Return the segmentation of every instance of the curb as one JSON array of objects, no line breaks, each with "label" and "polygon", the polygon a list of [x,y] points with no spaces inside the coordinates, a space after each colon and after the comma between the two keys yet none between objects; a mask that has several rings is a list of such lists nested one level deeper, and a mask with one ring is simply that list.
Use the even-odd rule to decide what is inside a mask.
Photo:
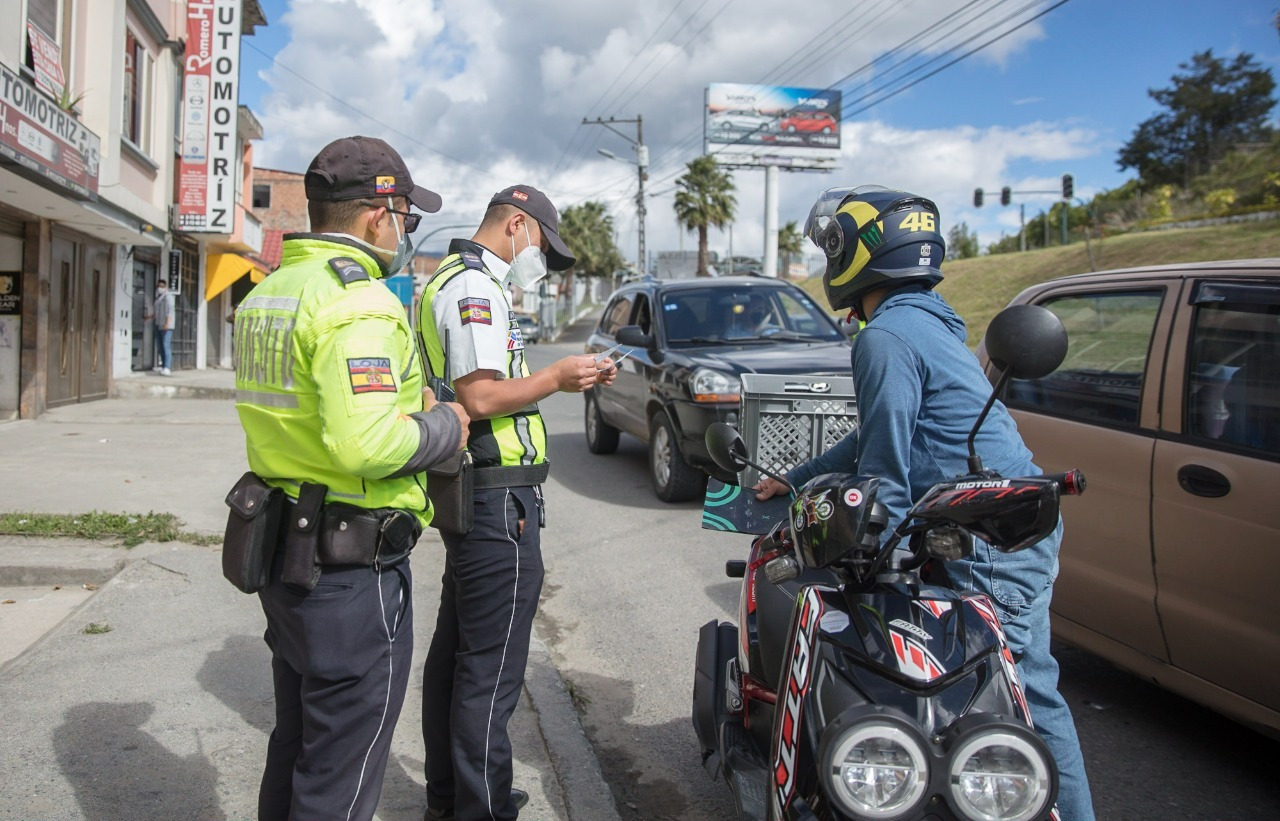
[{"label": "curb", "polygon": [[538,630],[535,622],[525,677],[525,688],[530,697],[556,777],[564,796],[569,821],[621,821],[613,796],[604,778],[597,758],[580,723],[576,708]]},{"label": "curb", "polygon": [[235,399],[235,388],[183,384],[170,382],[164,377],[155,377],[156,382],[145,378],[118,379],[113,381],[110,396],[114,399],[155,399],[159,398],[198,399]]}]

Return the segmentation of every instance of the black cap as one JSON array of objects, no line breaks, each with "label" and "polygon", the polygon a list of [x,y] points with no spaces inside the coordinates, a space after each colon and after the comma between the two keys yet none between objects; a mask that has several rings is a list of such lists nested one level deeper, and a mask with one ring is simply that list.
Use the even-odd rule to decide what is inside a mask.
[{"label": "black cap", "polygon": [[489,203],[489,208],[502,204],[512,205],[537,220],[544,234],[547,238],[551,249],[547,254],[548,266],[551,270],[560,271],[566,270],[574,265],[576,259],[558,234],[559,214],[545,194],[530,186],[524,185],[515,185],[495,194]]},{"label": "black cap", "polygon": [[314,201],[337,201],[389,196],[405,196],[412,204],[424,212],[433,213],[440,209],[442,201],[438,194],[425,188],[415,185],[401,156],[383,140],[365,136],[353,136],[333,141],[319,152],[306,171],[304,185],[307,199]]}]

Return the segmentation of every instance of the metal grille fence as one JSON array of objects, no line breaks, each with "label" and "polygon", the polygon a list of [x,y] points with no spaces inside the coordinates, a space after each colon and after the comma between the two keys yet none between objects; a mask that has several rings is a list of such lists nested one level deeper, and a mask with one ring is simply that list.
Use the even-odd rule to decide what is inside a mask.
[{"label": "metal grille fence", "polygon": [[[804,461],[826,450],[858,426],[852,377],[804,377],[763,374],[745,374],[742,378],[740,432],[754,461],[775,472],[784,473]],[[759,481],[759,472],[749,466],[740,475],[741,486],[748,487]]]}]

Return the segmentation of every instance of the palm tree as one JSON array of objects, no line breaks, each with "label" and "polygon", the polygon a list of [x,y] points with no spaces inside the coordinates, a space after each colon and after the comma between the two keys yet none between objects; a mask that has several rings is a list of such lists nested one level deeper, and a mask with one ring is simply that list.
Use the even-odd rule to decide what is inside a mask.
[{"label": "palm tree", "polygon": [[690,231],[696,230],[699,235],[697,276],[708,276],[707,232],[709,226],[723,228],[733,220],[736,205],[733,182],[729,173],[720,169],[712,156],[704,155],[686,164],[688,171],[676,181],[678,189],[675,196],[674,208],[680,225]]},{"label": "palm tree", "polygon": [[612,218],[603,203],[596,201],[589,201],[584,203],[567,207],[561,215],[559,234],[576,258],[575,264],[565,275],[564,282],[571,293],[574,274],[581,274],[585,276],[604,277],[613,275],[623,264],[621,253],[614,242]]},{"label": "palm tree", "polygon": [[777,240],[777,250],[782,259],[783,263],[780,276],[785,277],[790,265],[792,256],[802,254],[804,239],[800,232],[796,221],[789,221],[779,232]]}]

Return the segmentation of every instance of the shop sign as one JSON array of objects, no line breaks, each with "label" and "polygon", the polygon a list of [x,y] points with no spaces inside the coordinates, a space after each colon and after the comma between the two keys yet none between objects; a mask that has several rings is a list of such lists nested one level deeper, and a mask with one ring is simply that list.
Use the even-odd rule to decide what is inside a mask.
[{"label": "shop sign", "polygon": [[176,295],[181,294],[181,277],[183,254],[182,249],[172,249],[169,253],[169,260],[167,276],[167,283],[169,291]]},{"label": "shop sign", "polygon": [[100,147],[99,137],[58,106],[51,98],[4,65],[0,63],[0,156],[39,176],[90,200],[97,200]]},{"label": "shop sign", "polygon": [[234,178],[237,156],[238,83],[241,0],[189,0],[187,4],[187,35],[184,65],[182,144],[179,171],[178,221],[181,230],[202,233],[233,233],[236,185]]},{"label": "shop sign", "polygon": [[20,272],[0,272],[0,316],[21,315],[21,284],[22,276]]},{"label": "shop sign", "polygon": [[34,67],[35,85],[50,94],[56,99],[60,99],[64,96],[65,80],[62,67],[61,50],[57,43],[32,22],[28,21],[27,25],[28,39],[31,49]]}]

